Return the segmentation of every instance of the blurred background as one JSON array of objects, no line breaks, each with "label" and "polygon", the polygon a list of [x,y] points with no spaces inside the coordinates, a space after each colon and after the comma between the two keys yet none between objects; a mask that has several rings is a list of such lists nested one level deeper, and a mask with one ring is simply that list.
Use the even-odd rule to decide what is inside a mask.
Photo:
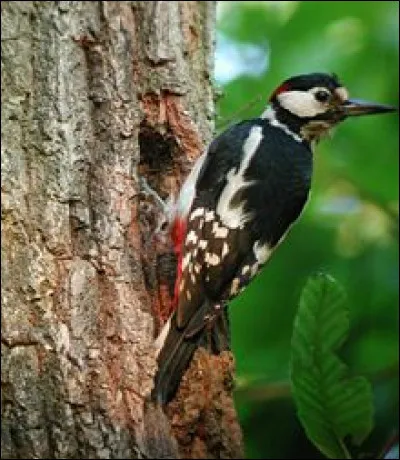
[{"label": "blurred background", "polygon": [[[340,353],[354,374],[366,376],[374,387],[375,428],[358,455],[376,459],[385,443],[398,428],[398,296],[399,292],[398,211],[399,162],[398,143],[398,114],[348,120],[338,128],[331,139],[324,139],[316,148],[313,185],[310,200],[301,218],[263,271],[242,296],[231,304],[233,347],[237,362],[237,378],[236,403],[245,437],[247,458],[322,458],[320,454],[307,440],[298,422],[291,397],[288,376],[292,327],[300,294],[308,276],[322,270],[331,274],[343,285],[348,294],[351,324],[350,336]],[[393,1],[376,1],[370,2],[224,1],[218,3],[218,29],[215,76],[221,95],[217,103],[217,133],[234,122],[261,114],[270,94],[281,81],[296,74],[320,71],[335,72],[353,96],[398,106],[398,3]]]}]

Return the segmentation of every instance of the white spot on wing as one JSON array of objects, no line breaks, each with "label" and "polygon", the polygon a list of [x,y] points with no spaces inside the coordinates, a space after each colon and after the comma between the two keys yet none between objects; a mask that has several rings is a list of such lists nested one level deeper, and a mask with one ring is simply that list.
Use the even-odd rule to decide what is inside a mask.
[{"label": "white spot on wing", "polygon": [[261,244],[257,241],[256,241],[253,246],[253,251],[257,260],[258,264],[263,264],[267,261],[273,251],[271,249],[266,242],[264,245],[259,245]]},{"label": "white spot on wing", "polygon": [[214,234],[215,238],[226,238],[228,234],[229,230],[225,227],[219,226],[218,222],[214,222],[213,225],[212,231]]},{"label": "white spot on wing", "polygon": [[208,244],[207,240],[200,240],[198,245],[200,249],[204,249],[202,250],[206,249],[206,248]]},{"label": "white spot on wing", "polygon": [[189,220],[191,221],[197,218],[198,217],[202,217],[204,215],[205,209],[203,208],[196,208],[191,214]]},{"label": "white spot on wing", "polygon": [[185,270],[189,263],[191,258],[191,253],[189,252],[187,253],[186,253],[182,261],[182,270]]},{"label": "white spot on wing", "polygon": [[251,266],[251,277],[254,277],[257,273],[259,268],[259,264],[257,262]]},{"label": "white spot on wing", "polygon": [[219,264],[220,263],[220,259],[217,254],[206,253],[205,258],[205,262],[210,265],[215,266]]},{"label": "white spot on wing", "polygon": [[188,234],[186,238],[186,244],[190,244],[191,243],[196,244],[198,239],[197,235],[196,235],[195,231],[191,230]]},{"label": "white spot on wing", "polygon": [[252,184],[254,182],[245,180],[244,175],[249,165],[263,138],[261,126],[254,126],[250,131],[249,135],[243,145],[243,151],[244,155],[238,171],[235,173],[235,169],[231,169],[227,175],[227,182],[221,194],[217,207],[217,212],[220,217],[223,224],[232,229],[242,227],[246,221],[250,219],[251,215],[244,213],[244,202],[233,208],[231,206],[231,202],[234,196],[239,190]]},{"label": "white spot on wing", "polygon": [[210,222],[210,221],[214,220],[215,216],[214,211],[210,211],[206,212],[205,216],[205,220],[206,222]]},{"label": "white spot on wing", "polygon": [[221,258],[224,258],[229,252],[229,247],[227,243],[225,242],[224,242],[222,250]]},{"label": "white spot on wing", "polygon": [[237,294],[240,282],[240,280],[238,278],[234,278],[231,285],[230,294],[232,296],[236,294]]}]

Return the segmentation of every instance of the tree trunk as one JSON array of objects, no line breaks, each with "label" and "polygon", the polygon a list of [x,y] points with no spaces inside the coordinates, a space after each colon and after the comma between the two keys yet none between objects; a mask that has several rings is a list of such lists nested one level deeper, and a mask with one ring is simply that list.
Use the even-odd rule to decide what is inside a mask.
[{"label": "tree trunk", "polygon": [[145,401],[152,387],[156,367],[153,340],[171,308],[171,284],[174,278],[174,262],[169,242],[156,242],[151,238],[160,214],[148,194],[140,192],[140,176],[164,198],[177,191],[195,158],[210,139],[213,127],[213,93],[211,79],[215,14],[215,2],[65,2],[1,2],[2,20],[2,456],[8,458],[144,458],[154,455],[158,458],[240,458],[242,454],[240,429],[237,424],[232,399],[233,360],[229,353],[213,358],[205,351],[199,351],[186,375],[177,396],[165,411]]}]

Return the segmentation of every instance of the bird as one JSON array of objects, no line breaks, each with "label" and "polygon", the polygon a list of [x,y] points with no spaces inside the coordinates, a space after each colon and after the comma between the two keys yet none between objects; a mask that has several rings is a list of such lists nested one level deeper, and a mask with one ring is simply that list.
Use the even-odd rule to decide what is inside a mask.
[{"label": "bird", "polygon": [[169,230],[177,257],[177,272],[174,296],[174,310],[155,342],[158,367],[151,396],[158,404],[165,405],[173,398],[197,348],[203,346],[216,354],[230,349],[230,338],[228,308],[229,302],[243,291],[260,271],[285,238],[301,214],[309,196],[313,170],[313,151],[318,141],[329,133],[331,129],[348,118],[392,112],[395,107],[349,98],[348,91],[335,74],[321,73],[310,73],[291,77],[282,82],[272,93],[262,114],[258,117],[242,121],[231,126],[214,138],[203,154],[199,156],[183,185],[170,213],[170,225]]}]

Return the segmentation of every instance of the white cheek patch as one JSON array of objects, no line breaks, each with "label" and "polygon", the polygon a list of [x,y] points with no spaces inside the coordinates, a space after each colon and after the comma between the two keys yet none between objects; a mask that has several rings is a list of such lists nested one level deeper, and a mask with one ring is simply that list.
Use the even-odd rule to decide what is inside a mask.
[{"label": "white cheek patch", "polygon": [[291,91],[287,91],[282,93],[277,96],[279,102],[282,107],[298,117],[313,117],[322,113],[326,112],[326,107],[320,102],[316,100],[314,94],[310,92],[304,91],[295,90]]}]

